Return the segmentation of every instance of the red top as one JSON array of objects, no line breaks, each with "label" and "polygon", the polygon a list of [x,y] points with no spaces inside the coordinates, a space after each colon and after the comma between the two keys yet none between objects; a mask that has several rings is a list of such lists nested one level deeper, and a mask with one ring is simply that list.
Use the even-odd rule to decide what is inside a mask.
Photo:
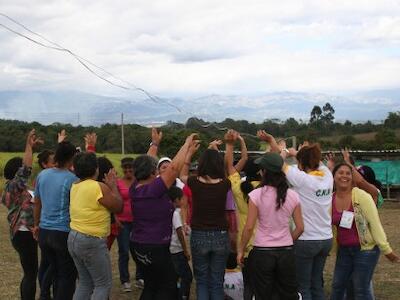
[{"label": "red top", "polygon": [[[341,218],[342,218],[342,212],[337,211],[336,206],[336,196],[334,192],[333,196],[332,215],[332,224],[337,226],[337,241],[340,246],[358,246],[360,245],[359,238],[357,230],[354,219],[353,220],[352,226],[350,229],[344,228],[339,226]],[[351,202],[348,212],[349,211],[354,212],[353,206]]]},{"label": "red top", "polygon": [[124,222],[132,222],[133,220],[131,204],[131,201],[129,193],[129,188],[122,179],[117,179],[117,186],[120,194],[123,201],[123,210],[121,213],[117,214],[116,215],[119,221]]}]

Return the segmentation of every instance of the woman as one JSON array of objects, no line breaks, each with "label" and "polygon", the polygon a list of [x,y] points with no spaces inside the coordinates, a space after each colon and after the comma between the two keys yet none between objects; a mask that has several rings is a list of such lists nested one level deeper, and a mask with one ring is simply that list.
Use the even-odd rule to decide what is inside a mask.
[{"label": "woman", "polygon": [[122,201],[119,196],[116,184],[116,176],[114,171],[112,170],[104,177],[104,183],[96,181],[98,174],[98,165],[95,153],[79,153],[74,160],[74,170],[79,179],[71,188],[70,211],[71,224],[70,224],[71,230],[68,237],[68,249],[73,259],[79,275],[78,285],[74,294],[74,300],[80,300],[91,299],[108,300],[112,285],[111,262],[109,252],[106,243],[106,239],[110,230],[110,212],[119,213],[122,209]]},{"label": "woman", "polygon": [[353,185],[352,167],[345,163],[341,163],[334,168],[333,172],[335,187],[332,204],[332,222],[334,226],[338,248],[332,288],[332,300],[340,300],[344,299],[344,295],[348,281],[352,278],[353,284],[354,300],[369,300],[373,299],[370,288],[370,282],[381,251],[391,262],[398,262],[399,258],[392,250],[388,242],[380,221],[376,206],[372,198],[369,194]]},{"label": "woman", "polygon": [[36,291],[36,280],[38,269],[38,255],[37,242],[34,238],[32,232],[34,227],[32,194],[28,189],[28,180],[31,174],[33,157],[32,150],[35,145],[43,143],[42,139],[37,139],[34,128],[28,135],[23,159],[16,157],[9,160],[4,167],[4,175],[6,182],[2,197],[2,203],[7,207],[8,211],[7,219],[10,226],[10,235],[12,245],[19,255],[22,268],[23,268],[23,277],[20,286],[20,294],[22,300],[34,300]]},{"label": "woman", "polygon": [[[118,265],[121,285],[124,292],[128,292],[132,291],[130,280],[129,268],[130,236],[131,230],[132,232],[133,221],[131,201],[129,194],[129,189],[135,180],[133,167],[134,159],[130,157],[126,157],[121,160],[121,167],[123,174],[122,178],[117,179],[117,184],[118,190],[123,201],[123,209],[121,213],[115,215],[117,223],[120,227],[117,237],[118,247]],[[140,267],[137,263],[136,268],[136,286],[142,288],[143,288],[143,275]],[[131,251],[132,258],[135,262],[134,251]]]},{"label": "woman", "polygon": [[[137,258],[138,264],[142,267],[145,285],[140,299],[161,299],[170,300],[177,298],[177,289],[176,280],[177,278],[171,258],[169,247],[172,230],[172,217],[174,209],[172,202],[167,193],[169,188],[173,185],[184,163],[185,158],[189,148],[193,143],[197,143],[194,139],[195,135],[191,134],[187,139],[163,174],[157,177],[157,163],[154,157],[149,155],[142,155],[136,158],[133,164],[134,174],[136,180],[131,187],[129,193],[132,201],[133,223],[133,227],[131,237],[131,247]],[[150,148],[157,148],[158,144],[152,143]],[[154,150],[149,149],[148,153],[157,152]]]},{"label": "woman", "polygon": [[[249,200],[248,195],[260,182],[259,169],[258,165],[254,164],[254,159],[248,160],[246,143],[242,137],[235,131],[229,131],[225,136],[226,151],[225,152],[225,165],[227,170],[228,178],[231,183],[231,187],[237,209],[239,224],[238,233],[239,241],[242,234],[248,212],[248,202]],[[250,287],[250,274],[247,267],[247,258],[252,246],[252,238],[250,238],[249,242],[244,251],[244,258],[242,270],[243,276],[244,289],[243,300],[248,300],[252,299],[253,293]],[[241,153],[241,157],[238,163],[234,166],[233,152],[234,148],[234,144],[237,139],[240,141]],[[240,173],[244,169],[246,177],[243,182]]]},{"label": "woman", "polygon": [[[254,242],[248,260],[248,271],[252,274],[250,278],[250,284],[256,299],[271,299],[274,294],[278,294],[280,299],[293,300],[300,299],[297,290],[295,258],[293,243],[302,233],[304,228],[299,199],[297,193],[289,189],[285,175],[282,171],[283,160],[278,153],[267,153],[255,161],[260,167],[262,171],[262,180],[261,187],[254,190],[249,194],[249,209],[246,223],[244,227],[237,257],[238,263],[242,264],[245,250],[253,232],[256,222],[257,224]],[[292,216],[296,227],[291,233],[289,223]]]},{"label": "woman", "polygon": [[225,211],[227,194],[230,189],[230,181],[225,177],[224,160],[218,151],[213,149],[207,149],[201,156],[199,160],[198,172],[198,176],[187,177],[191,158],[198,148],[191,148],[186,159],[182,180],[187,183],[192,192],[193,204],[191,246],[194,275],[196,280],[197,300],[219,299],[223,299],[224,295],[223,291],[224,273],[226,263],[230,250],[228,231],[228,223],[225,217]]},{"label": "woman", "polygon": [[75,288],[76,276],[76,269],[73,261],[68,251],[67,241],[70,228],[70,215],[69,211],[70,197],[70,189],[73,183],[78,179],[70,170],[72,167],[74,157],[76,153],[76,147],[68,141],[64,141],[58,144],[54,158],[57,167],[46,169],[40,172],[36,180],[35,195],[34,221],[35,223],[34,234],[38,235],[39,243],[43,255],[47,257],[50,263],[50,268],[54,270],[55,282],[55,292],[54,299],[58,300],[63,299],[72,299]]},{"label": "woman", "polygon": [[296,265],[297,278],[300,292],[304,300],[321,300],[325,299],[324,288],[323,272],[326,260],[332,245],[331,208],[331,204],[333,185],[333,179],[332,174],[328,168],[321,163],[322,156],[320,148],[318,144],[309,145],[305,143],[298,152],[293,149],[280,149],[273,136],[269,135],[264,131],[259,131],[258,136],[263,140],[269,143],[273,152],[281,152],[281,156],[286,156],[288,153],[297,159],[298,165],[294,166],[284,165],[283,169],[286,175],[288,181],[292,187],[299,195],[302,207],[302,212],[304,223],[304,232],[295,243]]}]

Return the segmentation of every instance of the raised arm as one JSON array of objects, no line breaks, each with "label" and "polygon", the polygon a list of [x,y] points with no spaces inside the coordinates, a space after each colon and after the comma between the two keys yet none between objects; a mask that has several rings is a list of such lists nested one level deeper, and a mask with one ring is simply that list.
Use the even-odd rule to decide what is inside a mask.
[{"label": "raised arm", "polygon": [[271,134],[269,134],[264,130],[259,130],[258,132],[257,130],[257,135],[261,140],[266,142],[270,145],[271,149],[271,152],[275,152],[280,153],[280,148],[275,139]]},{"label": "raised arm", "polygon": [[60,143],[64,141],[65,139],[66,141],[67,136],[66,131],[67,130],[63,129],[58,133],[58,137],[57,142]]},{"label": "raised arm", "polygon": [[37,137],[35,131],[35,129],[32,129],[29,133],[27,137],[24,155],[23,158],[23,165],[27,167],[31,168],[33,163],[33,149],[36,145],[43,144],[43,140],[42,139]]},{"label": "raised arm", "polygon": [[229,130],[224,136],[224,140],[226,145],[225,152],[224,161],[225,159],[225,167],[228,174],[229,175],[235,174],[236,170],[233,164],[234,163],[233,154],[234,144],[237,138],[237,135],[235,135],[233,130]]},{"label": "raised arm", "polygon": [[236,171],[241,172],[245,166],[248,159],[247,147],[244,139],[239,133],[238,135],[238,139],[240,142],[241,153],[241,157],[237,164],[235,166]]},{"label": "raised arm", "polygon": [[109,210],[109,211],[114,213],[118,213],[122,212],[123,208],[123,202],[117,187],[116,180],[117,177],[114,169],[110,169],[110,171],[105,175],[104,179],[104,183],[100,183],[101,188],[103,196],[100,200],[99,198],[99,203]]},{"label": "raised arm", "polygon": [[88,152],[96,152],[97,134],[93,132],[91,133],[87,133],[84,138],[85,142],[85,151]]},{"label": "raised arm", "polygon": [[189,170],[191,163],[193,155],[195,154],[198,149],[199,149],[200,145],[199,141],[194,141],[196,142],[192,142],[191,145],[190,145],[185,158],[184,163],[180,172],[180,178],[186,185],[189,174]]},{"label": "raised arm", "polygon": [[378,194],[378,189],[373,185],[367,182],[358,171],[356,167],[355,166],[351,164],[350,155],[348,149],[345,149],[341,151],[343,156],[344,161],[349,165],[351,166],[352,170],[352,172],[353,180],[357,187],[363,190],[371,195],[375,203],[376,204],[378,200],[379,192]]},{"label": "raised arm", "polygon": [[153,127],[151,131],[151,142],[149,148],[147,152],[147,155],[157,158],[158,151],[162,138],[162,131],[158,132],[156,128]]},{"label": "raised arm", "polygon": [[185,160],[187,156],[189,148],[194,144],[198,144],[198,142],[200,142],[195,140],[196,134],[192,134],[187,137],[185,142],[180,149],[173,159],[171,163],[163,173],[161,177],[165,184],[168,188],[174,183],[176,179],[180,174],[183,167],[185,163]]}]

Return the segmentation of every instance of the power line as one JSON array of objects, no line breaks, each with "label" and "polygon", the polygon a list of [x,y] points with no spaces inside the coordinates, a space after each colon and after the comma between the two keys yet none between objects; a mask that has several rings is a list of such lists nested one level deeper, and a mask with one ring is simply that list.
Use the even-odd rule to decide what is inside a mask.
[{"label": "power line", "polygon": [[[137,86],[123,79],[122,79],[103,68],[95,64],[89,60],[80,56],[69,49],[62,46],[57,43],[52,41],[40,34],[30,29],[29,28],[13,18],[5,14],[0,12],[0,16],[2,16],[32,34],[39,37],[52,45],[47,45],[28,36],[10,28],[0,22],[0,26],[9,31],[38,45],[49,49],[63,52],[69,54],[76,60],[86,69],[95,76],[111,85],[124,90],[129,90],[138,91],[144,94],[147,98],[156,103],[161,104],[167,105],[175,109],[180,113],[186,114],[193,117],[194,121],[204,128],[213,127],[220,131],[224,131],[228,129],[227,127],[222,128],[217,126],[215,122],[211,122],[206,124],[201,124],[193,113],[186,111],[178,106],[167,101],[166,100],[152,94],[144,89]],[[116,83],[102,76],[92,69],[89,65],[100,70],[109,76],[122,82],[132,87],[132,88],[127,86]]]}]

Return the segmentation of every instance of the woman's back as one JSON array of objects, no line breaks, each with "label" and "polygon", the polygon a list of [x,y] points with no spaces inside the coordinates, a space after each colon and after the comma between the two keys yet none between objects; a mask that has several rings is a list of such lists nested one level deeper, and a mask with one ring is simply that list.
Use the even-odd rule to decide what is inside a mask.
[{"label": "woman's back", "polygon": [[276,203],[277,193],[276,188],[271,186],[264,186],[254,190],[249,194],[250,200],[258,209],[258,215],[254,246],[263,247],[276,247],[293,246],[293,240],[290,231],[289,222],[294,210],[300,202],[298,194],[292,190],[287,189],[286,199],[282,206],[278,209],[276,209],[277,201]]}]

